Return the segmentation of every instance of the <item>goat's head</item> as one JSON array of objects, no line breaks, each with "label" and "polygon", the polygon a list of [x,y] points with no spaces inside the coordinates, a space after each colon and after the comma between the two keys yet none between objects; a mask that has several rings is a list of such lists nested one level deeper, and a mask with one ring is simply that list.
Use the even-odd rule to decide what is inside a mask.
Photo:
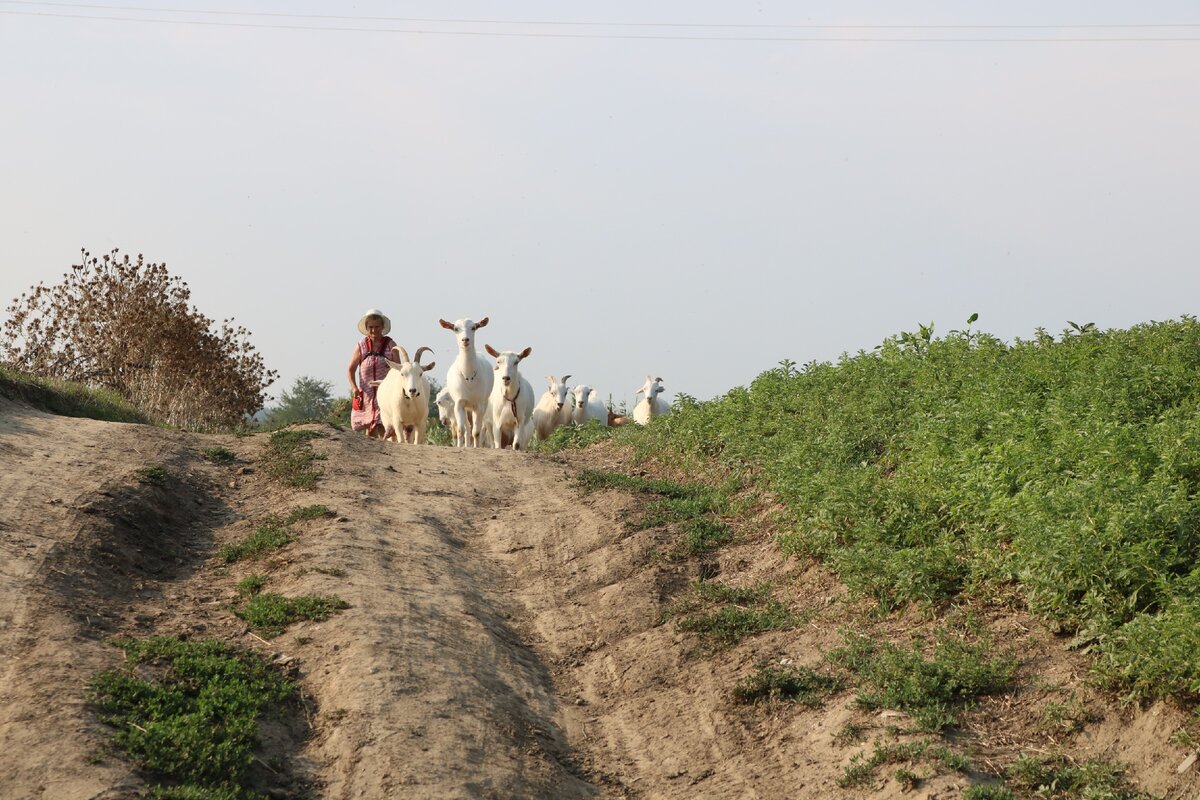
[{"label": "goat's head", "polygon": [[454,400],[451,396],[448,389],[442,389],[438,394],[435,401],[439,411],[439,419],[442,425],[449,427],[451,420],[454,419]]},{"label": "goat's head", "polygon": [[494,349],[491,345],[485,344],[485,349],[487,353],[497,360],[494,368],[498,377],[506,387],[520,378],[518,368],[519,363],[533,352],[530,346],[519,352],[508,351],[500,352]]},{"label": "goat's head", "polygon": [[431,349],[423,346],[417,350],[415,359],[410,360],[405,349],[397,345],[396,347],[402,358],[401,362],[387,361],[390,368],[398,371],[402,393],[405,398],[418,398],[428,387],[428,383],[424,378],[424,373],[435,366],[435,362],[425,365],[418,363],[423,352]]},{"label": "goat's head", "polygon": [[664,391],[661,381],[661,377],[652,377],[647,374],[645,382],[634,394],[644,394],[648,400],[652,403],[655,398]]},{"label": "goat's head", "polygon": [[453,324],[443,319],[439,319],[440,325],[444,328],[454,331],[457,338],[460,350],[467,352],[474,351],[474,337],[476,329],[486,326],[489,321],[489,317],[485,317],[477,322],[470,319],[458,319]]},{"label": "goat's head", "polygon": [[572,391],[575,399],[576,406],[581,408],[586,406],[594,388],[584,384],[581,384],[574,387]]},{"label": "goat's head", "polygon": [[546,376],[548,381],[549,393],[554,396],[557,409],[561,410],[565,404],[569,391],[567,381],[571,376],[568,374],[562,377],[561,381],[556,379],[553,375]]}]

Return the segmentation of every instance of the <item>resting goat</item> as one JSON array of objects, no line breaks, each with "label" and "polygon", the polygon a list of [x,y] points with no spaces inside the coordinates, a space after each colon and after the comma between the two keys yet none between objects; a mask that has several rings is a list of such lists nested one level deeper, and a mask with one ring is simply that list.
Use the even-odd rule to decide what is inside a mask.
[{"label": "resting goat", "polygon": [[495,449],[502,449],[510,447],[515,450],[526,450],[532,431],[532,413],[534,405],[533,389],[528,380],[521,375],[518,368],[521,361],[531,354],[531,348],[527,347],[519,353],[510,351],[498,352],[488,344],[484,348],[496,361],[496,380],[488,402],[490,408],[492,433]]},{"label": "resting goat", "polygon": [[633,421],[639,425],[646,425],[655,417],[667,414],[670,410],[667,402],[658,396],[664,391],[661,384],[662,378],[653,378],[647,374],[645,383],[634,394],[644,394],[644,398],[636,403],[633,413]]},{"label": "resting goat", "polygon": [[417,444],[425,443],[426,438],[426,427],[428,423],[430,384],[424,373],[436,366],[434,361],[425,366],[418,362],[423,352],[433,350],[423,346],[417,349],[414,359],[410,360],[405,349],[397,345],[394,349],[400,354],[401,359],[399,363],[387,359],[390,369],[382,381],[372,383],[378,387],[376,395],[380,410],[381,421],[385,430],[385,438]]},{"label": "resting goat", "polygon": [[560,381],[552,375],[547,375],[547,379],[549,388],[541,397],[532,412],[534,431],[539,441],[544,441],[560,426],[570,420],[571,410],[566,401],[568,393],[567,380],[572,376],[564,375]]},{"label": "resting goat", "polygon": [[453,402],[453,410],[455,445],[462,447],[479,447],[485,420],[484,410],[493,386],[493,371],[487,361],[476,352],[474,340],[476,330],[487,325],[490,318],[485,317],[477,323],[469,319],[460,319],[452,323],[439,319],[440,326],[455,332],[459,347],[458,354],[447,375],[446,390]]},{"label": "resting goat", "polygon": [[585,425],[589,421],[595,419],[603,426],[608,426],[608,411],[591,386],[582,384],[574,387],[573,392],[575,400],[575,406],[571,418],[576,425]]}]

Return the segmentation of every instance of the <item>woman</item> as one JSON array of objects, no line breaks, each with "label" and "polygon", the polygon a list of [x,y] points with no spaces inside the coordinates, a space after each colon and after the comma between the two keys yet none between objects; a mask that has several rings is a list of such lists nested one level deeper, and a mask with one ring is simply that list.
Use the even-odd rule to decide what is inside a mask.
[{"label": "woman", "polygon": [[351,420],[352,430],[364,430],[370,437],[383,438],[385,433],[376,399],[376,388],[371,381],[381,381],[390,369],[385,359],[400,360],[391,352],[398,346],[388,335],[392,326],[387,316],[377,309],[369,309],[358,321],[358,330],[365,336],[356,346],[348,367],[348,377],[351,387],[353,402]]}]

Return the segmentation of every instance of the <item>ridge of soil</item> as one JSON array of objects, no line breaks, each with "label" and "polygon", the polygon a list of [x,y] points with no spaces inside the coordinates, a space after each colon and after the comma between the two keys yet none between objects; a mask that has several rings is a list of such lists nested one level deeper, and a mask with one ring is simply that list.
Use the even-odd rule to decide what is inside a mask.
[{"label": "ridge of soil", "polygon": [[[281,488],[256,467],[268,436],[200,435],[136,425],[52,416],[0,398],[0,773],[0,798],[112,800],[143,795],[147,778],[106,749],[107,732],[85,703],[90,676],[122,663],[113,636],[179,635],[217,638],[265,652],[300,681],[304,707],[265,730],[263,764],[253,778],[273,798],[952,798],[997,773],[1021,753],[1062,753],[1077,761],[1098,757],[1120,763],[1140,790],[1171,799],[1200,797],[1197,767],[1178,769],[1195,750],[1174,743],[1187,715],[1167,703],[1123,708],[1086,684],[1086,657],[1070,651],[1040,623],[1021,612],[980,612],[994,637],[1015,649],[1022,663],[1018,689],[981,702],[943,742],[972,761],[964,772],[913,766],[921,780],[913,787],[884,767],[859,789],[837,785],[847,766],[881,742],[920,741],[905,714],[862,710],[848,688],[818,707],[735,704],[730,689],[760,662],[816,665],[851,625],[897,642],[934,624],[916,614],[871,618],[825,570],[780,556],[762,519],[743,521],[737,542],[703,558],[674,561],[649,556],[674,535],[668,529],[634,530],[625,521],[639,501],[618,491],[582,494],[571,479],[584,465],[630,469],[622,453],[603,448],[565,456],[395,445],[315,425],[323,475],[312,491]],[[806,623],[711,652],[661,617],[701,574],[741,586],[768,580]],[[270,592],[336,594],[351,606],[327,621],[294,624],[276,639],[262,640],[232,613],[238,581],[252,574],[267,574]],[[262,560],[225,565],[215,554],[221,546],[239,541],[270,517],[312,504],[325,504],[334,515],[295,524],[296,541]],[[1044,707],[1072,699],[1089,712],[1079,730],[1047,727]],[[201,454],[219,444],[238,456],[231,465],[212,464]]]}]

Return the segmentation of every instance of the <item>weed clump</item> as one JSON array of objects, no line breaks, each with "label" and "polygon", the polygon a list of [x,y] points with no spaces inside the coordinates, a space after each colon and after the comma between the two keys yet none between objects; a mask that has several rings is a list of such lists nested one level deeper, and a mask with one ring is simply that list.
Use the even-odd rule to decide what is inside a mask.
[{"label": "weed clump", "polygon": [[233,463],[236,459],[236,454],[229,449],[223,446],[213,446],[202,451],[203,457],[207,460],[217,464],[228,464]]},{"label": "weed clump", "polygon": [[337,612],[350,607],[348,603],[335,595],[306,595],[290,598],[274,593],[261,592],[256,594],[241,609],[235,610],[235,614],[264,637],[271,638],[280,635],[291,623],[302,620],[323,621]]},{"label": "weed clump", "polygon": [[281,518],[276,515],[268,515],[262,525],[240,542],[222,547],[216,555],[227,564],[249,559],[257,559],[296,540],[291,527],[296,522],[321,518],[331,516],[333,512],[323,505],[311,505],[294,509],[285,517]]},{"label": "weed clump", "polygon": [[920,645],[914,641],[909,649],[879,642],[862,635],[846,635],[846,645],[829,654],[830,660],[857,675],[862,682],[858,695],[858,702],[868,708],[893,708],[910,712],[923,730],[937,732],[957,722],[957,709],[981,696],[1005,691],[1011,684],[1018,663],[1011,655],[994,653],[988,642],[970,643],[959,637],[943,634],[939,639],[932,658],[926,659]]},{"label": "weed clump", "polygon": [[324,433],[312,430],[288,430],[277,431],[271,434],[269,443],[261,460],[264,469],[268,476],[277,481],[291,487],[305,489],[313,488],[322,471],[316,462],[324,458],[313,451],[310,442],[314,439],[325,437]]},{"label": "weed clump", "polygon": [[756,665],[755,672],[739,681],[733,691],[734,700],[743,703],[754,703],[779,700],[792,702],[811,707],[818,707],[824,702],[824,698],[840,689],[842,682],[835,676],[820,673],[808,667],[785,664],[776,665],[761,663]]},{"label": "weed clump", "polygon": [[1068,800],[1075,798],[1110,798],[1114,800],[1154,800],[1152,796],[1138,791],[1129,785],[1122,768],[1112,763],[1097,759],[1090,759],[1078,764],[1061,755],[1035,756],[1023,755],[1006,769],[1007,785],[1015,790],[1018,796]]},{"label": "weed clump", "polygon": [[677,618],[677,626],[681,630],[699,635],[706,643],[718,647],[729,647],[749,636],[773,630],[788,630],[801,622],[784,604],[772,597],[770,584],[761,584],[751,587],[732,587],[716,582],[696,581],[686,597],[664,610],[663,619]]},{"label": "weed clump", "polygon": [[711,551],[733,540],[733,530],[718,517],[728,512],[729,502],[726,492],[697,484],[680,484],[669,480],[645,478],[612,471],[585,469],[577,479],[578,485],[586,491],[616,489],[651,496],[640,518],[633,523],[636,528],[647,529],[675,524],[684,536],[671,554],[675,557],[690,557]]},{"label": "weed clump", "polygon": [[124,650],[128,661],[122,669],[101,672],[92,679],[88,697],[100,719],[113,728],[112,739],[115,746],[159,782],[154,791],[157,797],[245,800],[261,796],[247,788],[248,772],[258,746],[258,722],[273,708],[296,701],[296,685],[269,666],[263,657],[213,640],[191,641],[166,636],[143,640],[122,640],[115,643]]}]

